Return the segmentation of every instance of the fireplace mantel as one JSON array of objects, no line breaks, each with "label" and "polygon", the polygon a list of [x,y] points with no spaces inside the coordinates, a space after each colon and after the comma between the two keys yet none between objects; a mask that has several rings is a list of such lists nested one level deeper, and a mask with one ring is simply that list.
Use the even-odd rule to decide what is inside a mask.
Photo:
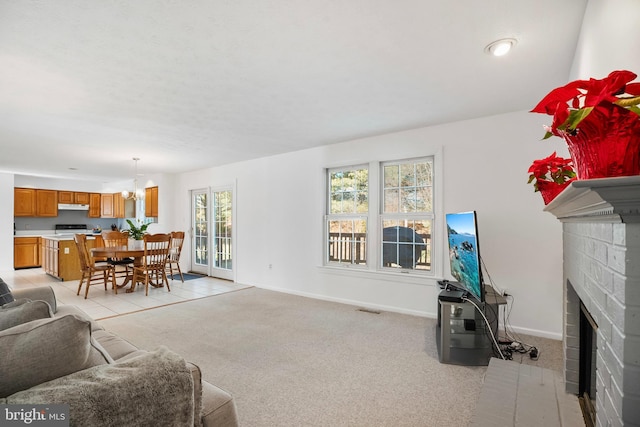
[{"label": "fireplace mantel", "polygon": [[640,176],[606,178],[574,181],[560,194],[543,209],[554,215],[561,221],[578,221],[585,217],[590,221],[625,222],[625,223],[640,222]]}]

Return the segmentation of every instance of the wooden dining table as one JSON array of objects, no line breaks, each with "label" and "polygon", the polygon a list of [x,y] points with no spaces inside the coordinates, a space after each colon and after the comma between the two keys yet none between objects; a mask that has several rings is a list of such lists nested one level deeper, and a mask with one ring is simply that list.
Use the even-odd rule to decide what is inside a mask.
[{"label": "wooden dining table", "polygon": [[[143,262],[142,259],[144,256],[144,249],[136,249],[125,246],[115,246],[111,247],[96,247],[91,249],[92,256],[95,258],[134,258],[134,267],[142,266]],[[134,291],[136,284],[133,280],[133,272],[131,275],[127,276],[122,284],[117,285],[119,289],[125,287],[131,280],[132,284],[131,287],[124,292],[130,293]],[[160,285],[153,283],[149,283],[155,287],[163,287],[162,282]]]}]

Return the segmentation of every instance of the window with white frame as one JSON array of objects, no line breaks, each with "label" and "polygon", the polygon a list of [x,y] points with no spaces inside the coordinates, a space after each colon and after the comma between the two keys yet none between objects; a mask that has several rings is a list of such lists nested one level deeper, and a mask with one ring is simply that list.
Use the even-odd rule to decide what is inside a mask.
[{"label": "window with white frame", "polygon": [[381,165],[381,179],[382,193],[380,207],[380,260],[382,269],[407,269],[425,271],[431,271],[431,259],[433,219],[433,160],[429,158],[408,160],[400,162],[386,162]]},{"label": "window with white frame", "polygon": [[369,207],[369,169],[365,166],[338,169],[332,169],[328,171],[328,196],[326,222],[327,241],[326,264],[353,265],[367,265],[367,238]]},{"label": "window with white frame", "polygon": [[[379,169],[372,162],[370,171],[368,166],[352,166],[327,170],[327,209],[325,225],[325,265],[356,266],[390,271],[409,270],[425,273],[432,272],[431,256],[432,252],[432,230],[434,226],[433,185],[433,157],[379,163]],[[369,183],[380,182],[380,188],[373,190],[380,196],[373,199],[378,201],[377,206],[370,206]],[[370,240],[369,224],[376,224],[375,242]]]}]

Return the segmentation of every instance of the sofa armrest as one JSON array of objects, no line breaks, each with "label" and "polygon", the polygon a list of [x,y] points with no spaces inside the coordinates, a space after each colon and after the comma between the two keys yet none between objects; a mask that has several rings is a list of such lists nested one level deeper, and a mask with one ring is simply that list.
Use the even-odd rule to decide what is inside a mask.
[{"label": "sofa armrest", "polygon": [[203,380],[202,380],[200,368],[197,365],[187,362],[187,365],[191,372],[194,381],[194,400],[196,404],[194,415],[198,415],[198,419],[194,419],[194,426],[211,427],[238,427],[238,422],[237,413],[234,399],[230,393]]},{"label": "sofa armrest", "polygon": [[202,423],[203,427],[238,427],[238,417],[234,399],[230,393],[205,381],[202,381]]},{"label": "sofa armrest", "polygon": [[41,300],[47,302],[50,306],[54,315],[57,311],[57,306],[56,301],[55,294],[51,286],[42,286],[44,287],[27,288],[12,290],[11,293],[15,299],[26,298],[32,300]]}]

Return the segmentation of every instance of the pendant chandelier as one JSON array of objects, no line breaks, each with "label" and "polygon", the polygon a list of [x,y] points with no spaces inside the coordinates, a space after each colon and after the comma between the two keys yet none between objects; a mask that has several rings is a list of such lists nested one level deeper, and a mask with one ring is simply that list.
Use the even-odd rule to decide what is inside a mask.
[{"label": "pendant chandelier", "polygon": [[138,171],[137,164],[140,158],[134,157],[133,159],[135,163],[134,187],[134,190],[131,194],[129,191],[125,190],[121,193],[123,198],[126,199],[138,200],[143,199],[145,194],[143,189],[139,189],[137,179],[138,175]]}]

